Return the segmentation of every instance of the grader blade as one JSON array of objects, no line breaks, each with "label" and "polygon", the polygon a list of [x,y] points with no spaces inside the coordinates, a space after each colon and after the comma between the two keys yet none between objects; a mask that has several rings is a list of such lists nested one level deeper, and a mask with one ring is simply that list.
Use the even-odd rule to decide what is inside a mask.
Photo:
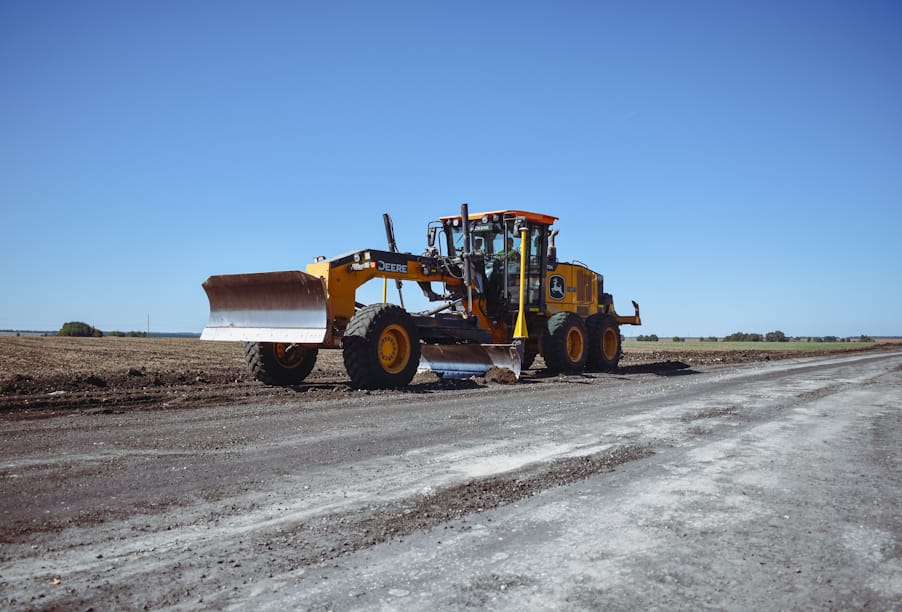
[{"label": "grader blade", "polygon": [[323,342],[327,329],[327,306],[322,280],[300,271],[281,271],[276,272],[211,276],[203,284],[210,306],[210,318],[201,335],[202,340],[319,344]]},{"label": "grader blade", "polygon": [[474,376],[482,376],[494,367],[510,370],[519,379],[521,371],[521,358],[516,346],[507,344],[422,344],[418,372],[432,371],[447,379],[468,378]]}]

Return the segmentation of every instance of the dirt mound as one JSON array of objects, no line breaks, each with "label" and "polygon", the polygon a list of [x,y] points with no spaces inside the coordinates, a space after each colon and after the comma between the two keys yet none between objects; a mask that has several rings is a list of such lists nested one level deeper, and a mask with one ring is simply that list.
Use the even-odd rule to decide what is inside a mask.
[{"label": "dirt mound", "polygon": [[507,384],[516,384],[518,381],[517,375],[511,370],[507,368],[493,367],[484,374],[484,379],[486,383]]}]

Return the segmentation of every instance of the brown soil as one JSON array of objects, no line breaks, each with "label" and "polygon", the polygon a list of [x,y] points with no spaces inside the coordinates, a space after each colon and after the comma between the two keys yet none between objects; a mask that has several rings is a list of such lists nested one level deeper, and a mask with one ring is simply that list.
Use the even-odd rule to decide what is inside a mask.
[{"label": "brown soil", "polygon": [[[245,368],[240,343],[203,342],[193,339],[24,337],[0,336],[0,412],[9,417],[47,416],[70,410],[118,411],[142,408],[180,408],[224,402],[291,401],[303,393],[305,401],[398,392],[394,391],[361,391],[350,389],[339,350],[321,350],[316,366],[304,384],[288,388],[266,386],[253,379]],[[621,373],[660,372],[691,367],[739,363],[802,356],[797,353],[758,351],[677,351],[627,352],[621,361]],[[446,382],[431,373],[417,374],[408,391],[422,391],[511,383],[510,377],[501,372],[479,379]],[[538,383],[554,381],[559,377],[544,374],[542,359],[538,358],[533,369],[523,372],[523,379]],[[805,356],[817,355],[806,351]]]}]

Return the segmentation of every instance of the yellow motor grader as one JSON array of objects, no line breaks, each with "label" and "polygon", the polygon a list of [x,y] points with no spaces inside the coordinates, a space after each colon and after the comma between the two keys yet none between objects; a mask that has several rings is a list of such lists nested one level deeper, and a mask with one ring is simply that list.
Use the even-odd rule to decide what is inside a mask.
[{"label": "yellow motor grader", "polygon": [[[210,304],[210,319],[200,339],[244,342],[245,359],[253,376],[266,384],[291,386],[300,383],[313,369],[319,348],[340,348],[353,387],[367,389],[407,386],[419,368],[452,378],[482,375],[495,366],[511,370],[517,377],[540,354],[550,372],[616,369],[622,353],[620,324],[641,325],[639,306],[633,301],[634,315],[622,316],[615,312],[612,295],[604,291],[603,276],[578,262],[557,261],[555,217],[516,209],[471,214],[463,203],[460,215],[444,217],[427,225],[427,250],[421,255],[398,252],[390,217],[384,215],[389,250],[363,249],[330,258],[318,257],[302,271],[288,271],[210,276],[203,284]],[[386,303],[387,280],[395,280],[400,293],[402,281],[416,282],[428,300],[440,305],[424,312],[410,313],[401,305]],[[383,278],[383,302],[367,305],[357,302],[357,289],[373,278]]]}]

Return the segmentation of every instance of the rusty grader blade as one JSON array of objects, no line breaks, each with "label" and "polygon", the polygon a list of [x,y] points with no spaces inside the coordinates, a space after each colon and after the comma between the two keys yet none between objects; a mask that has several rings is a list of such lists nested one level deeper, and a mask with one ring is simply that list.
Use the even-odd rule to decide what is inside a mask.
[{"label": "rusty grader blade", "polygon": [[201,340],[207,340],[317,344],[323,343],[327,329],[327,309],[323,281],[319,278],[297,270],[275,272],[211,276],[203,284],[210,306],[210,318],[201,335]]},{"label": "rusty grader blade", "polygon": [[418,372],[432,371],[447,379],[464,378],[484,375],[494,367],[510,370],[519,379],[521,371],[521,359],[516,346],[507,344],[422,344]]}]

